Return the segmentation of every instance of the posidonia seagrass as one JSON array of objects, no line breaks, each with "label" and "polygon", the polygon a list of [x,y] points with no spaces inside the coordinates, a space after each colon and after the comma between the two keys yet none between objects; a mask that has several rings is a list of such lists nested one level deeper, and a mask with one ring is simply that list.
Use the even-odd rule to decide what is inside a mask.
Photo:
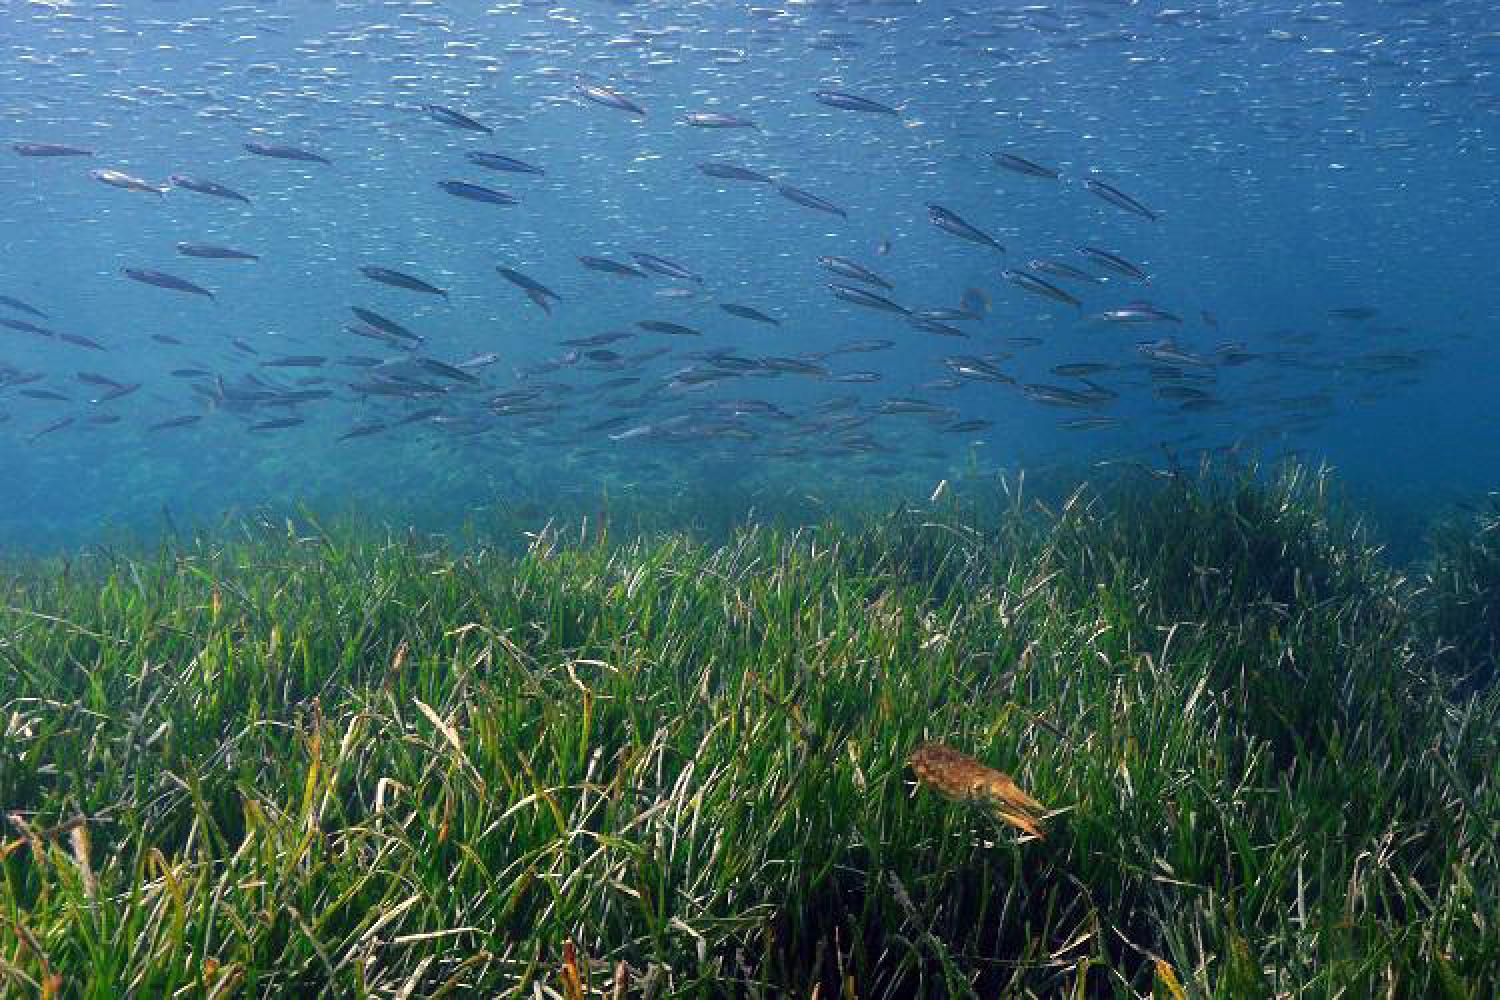
[{"label": "posidonia seagrass", "polygon": [[[1483,614],[1500,586],[1483,522],[1450,525],[1434,562],[1409,578],[1390,566],[1333,497],[1327,473],[1292,467],[1276,475],[1216,473],[1087,489],[1046,507],[1009,492],[796,531],[746,526],[722,544],[662,533],[627,539],[544,531],[519,555],[387,534],[363,523],[219,533],[136,557],[102,553],[10,564],[0,581],[0,800],[8,817],[0,841],[0,978],[11,992],[85,996],[532,995],[534,987],[632,995],[857,995],[1490,996],[1500,987],[1497,712]],[[1043,840],[1021,837],[986,813],[917,791],[906,758],[924,742],[943,742],[1006,774],[1050,811]]]}]

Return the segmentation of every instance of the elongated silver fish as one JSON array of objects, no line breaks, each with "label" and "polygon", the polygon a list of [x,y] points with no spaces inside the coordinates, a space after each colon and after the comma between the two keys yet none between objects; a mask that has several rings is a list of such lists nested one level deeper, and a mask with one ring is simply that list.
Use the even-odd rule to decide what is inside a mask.
[{"label": "elongated silver fish", "polygon": [[1024,272],[1009,269],[1002,271],[1002,276],[1012,283],[1029,292],[1075,307],[1081,307],[1081,301],[1066,291],[1043,279]]},{"label": "elongated silver fish", "polygon": [[451,195],[473,201],[506,206],[519,204],[519,200],[510,194],[476,184],[457,180],[444,180],[438,182],[438,186]]},{"label": "elongated silver fish", "polygon": [[194,294],[213,299],[214,293],[189,281],[161,271],[128,267],[121,269],[123,275],[138,282],[165,289]]},{"label": "elongated silver fish", "polygon": [[994,363],[982,358],[965,355],[945,358],[944,363],[953,373],[964,379],[1000,383],[1012,383],[1016,381],[997,367]]},{"label": "elongated silver fish", "polygon": [[94,155],[92,150],[67,145],[36,142],[19,142],[12,144],[12,148],[18,155],[28,157],[61,157],[90,156]]},{"label": "elongated silver fish", "polygon": [[56,332],[45,327],[34,324],[28,321],[5,318],[0,318],[0,326],[21,332],[30,333],[43,337],[52,338],[56,336]]},{"label": "elongated silver fish", "polygon": [[879,412],[885,414],[939,414],[946,415],[952,413],[950,409],[923,399],[905,397],[894,397],[881,402]]},{"label": "elongated silver fish", "polygon": [[499,154],[479,151],[472,151],[465,154],[465,158],[472,164],[488,169],[505,172],[542,175],[546,172],[541,168],[521,160]]},{"label": "elongated silver fish", "polygon": [[755,308],[732,303],[719,303],[722,310],[738,317],[763,323],[779,326],[780,321]]},{"label": "elongated silver fish", "polygon": [[733,180],[772,184],[772,178],[759,172],[735,165],[719,162],[704,162],[698,164],[698,169],[706,175],[718,179]]},{"label": "elongated silver fish", "polygon": [[7,295],[0,295],[0,304],[29,315],[43,319],[48,318],[47,314],[23,301]]},{"label": "elongated silver fish", "polygon": [[735,115],[719,112],[691,112],[685,116],[684,123],[690,126],[704,128],[757,128],[753,121]]},{"label": "elongated silver fish", "polygon": [[596,103],[640,116],[646,116],[646,110],[630,99],[607,87],[579,79],[575,83],[575,90],[585,98]]},{"label": "elongated silver fish", "polygon": [[115,187],[128,191],[161,195],[165,193],[167,189],[161,186],[155,185],[141,178],[111,169],[94,169],[89,172],[92,178]]},{"label": "elongated silver fish", "polygon": [[828,287],[838,299],[873,309],[905,315],[909,315],[908,309],[884,297],[856,287],[831,282]]},{"label": "elongated silver fish", "polygon": [[1065,377],[1085,377],[1098,374],[1112,370],[1112,366],[1106,363],[1094,362],[1078,362],[1053,366],[1050,370],[1053,374]]},{"label": "elongated silver fish", "polygon": [[929,220],[940,229],[971,242],[992,247],[1003,252],[1005,248],[990,236],[965,221],[955,213],[939,205],[928,203]]},{"label": "elongated silver fish", "polygon": [[957,328],[945,323],[913,314],[908,317],[909,323],[915,328],[931,333],[944,336],[968,338],[969,334]]},{"label": "elongated silver fish", "polygon": [[569,339],[561,341],[563,346],[574,347],[593,347],[605,345],[633,338],[635,334],[623,331],[611,331],[586,337]]},{"label": "elongated silver fish", "polygon": [[149,432],[154,432],[185,427],[199,423],[204,417],[200,414],[191,414],[167,419],[150,425],[145,429]]},{"label": "elongated silver fish", "polygon": [[338,440],[343,441],[377,434],[386,430],[388,426],[385,422],[376,420],[357,424],[340,436]]},{"label": "elongated silver fish", "polygon": [[1095,263],[1108,269],[1143,282],[1149,281],[1149,275],[1137,266],[1119,255],[1098,248],[1087,246],[1082,246],[1078,250]]},{"label": "elongated silver fish", "polygon": [[1055,261],[1044,259],[1034,259],[1029,262],[1028,266],[1034,271],[1056,277],[1069,279],[1092,284],[1101,284],[1103,279],[1064,262]]},{"label": "elongated silver fish", "polygon": [[422,110],[435,120],[444,124],[454,127],[491,135],[494,130],[462,112],[440,105],[431,103],[422,105]]},{"label": "elongated silver fish", "polygon": [[869,113],[877,113],[898,116],[899,112],[897,109],[864,97],[846,92],[834,90],[817,90],[811,95],[820,103],[837,109]]},{"label": "elongated silver fish", "polygon": [[80,335],[67,332],[58,332],[58,339],[64,342],[88,349],[102,351],[106,350],[105,346],[90,338]]},{"label": "elongated silver fish", "polygon": [[833,356],[838,354],[855,353],[870,353],[887,350],[895,346],[896,341],[887,339],[865,339],[845,343],[825,352],[824,356]]},{"label": "elongated silver fish", "polygon": [[1135,199],[1102,181],[1087,178],[1083,183],[1087,189],[1105,201],[1118,207],[1152,221],[1157,221],[1157,215]]},{"label": "elongated silver fish", "polygon": [[808,375],[816,377],[825,377],[830,374],[829,370],[821,364],[801,358],[773,357],[766,357],[759,360],[758,365],[765,370],[782,373]]},{"label": "elongated silver fish", "polygon": [[938,322],[973,321],[979,320],[982,316],[964,309],[959,309],[941,307],[918,310],[913,310],[913,318]]},{"label": "elongated silver fish", "polygon": [[1096,386],[1088,390],[1079,390],[1066,387],[1046,384],[1029,384],[1022,387],[1025,394],[1035,401],[1051,405],[1078,407],[1092,407],[1105,403],[1114,398],[1116,394],[1106,391],[1099,391]]},{"label": "elongated silver fish", "polygon": [[992,154],[996,165],[1013,172],[1029,176],[1048,179],[1055,179],[1059,178],[1059,172],[1055,169],[1043,166],[1016,155],[1000,152]]},{"label": "elongated silver fish", "polygon": [[413,343],[421,343],[424,338],[393,321],[371,310],[357,306],[351,306],[351,311],[364,323],[375,330],[388,336]]},{"label": "elongated silver fish", "polygon": [[827,255],[818,257],[819,263],[829,270],[841,276],[875,285],[892,291],[895,287],[887,280],[878,274],[850,259],[838,256]]},{"label": "elongated silver fish", "polygon": [[622,276],[642,278],[646,277],[645,272],[636,267],[606,258],[591,256],[581,256],[577,259],[584,267],[600,272]]},{"label": "elongated silver fish", "polygon": [[1119,418],[1102,415],[1076,418],[1065,421],[1061,425],[1064,429],[1072,431],[1085,431],[1106,429],[1118,426],[1120,422]]},{"label": "elongated silver fish", "polygon": [[275,368],[309,368],[322,367],[326,362],[326,357],[317,355],[293,355],[267,360],[260,363],[260,367]]},{"label": "elongated silver fish", "polygon": [[265,432],[294,427],[305,423],[305,418],[299,417],[283,417],[259,422],[251,425],[248,429],[253,432]]},{"label": "elongated silver fish", "polygon": [[208,259],[257,261],[260,257],[253,253],[230,248],[204,244],[185,242],[180,242],[175,246],[180,255]]},{"label": "elongated silver fish", "polygon": [[562,297],[552,290],[519,271],[503,266],[497,266],[496,271],[504,278],[527,292],[538,305],[546,309],[545,300],[550,299],[561,302]]},{"label": "elongated silver fish", "polygon": [[1152,342],[1144,342],[1137,345],[1139,353],[1151,360],[1171,365],[1186,365],[1196,367],[1212,367],[1212,360],[1179,348],[1171,339]]},{"label": "elongated silver fish", "polygon": [[168,179],[169,183],[175,187],[203,194],[241,202],[250,205],[250,199],[241,193],[218,183],[180,174],[171,174]]},{"label": "elongated silver fish", "polygon": [[370,279],[390,286],[448,298],[449,292],[408,274],[385,267],[367,265],[359,268],[361,274]]},{"label": "elongated silver fish", "polygon": [[654,320],[646,320],[635,323],[639,327],[647,331],[665,334],[683,336],[701,336],[701,332],[695,329],[675,322]]},{"label": "elongated silver fish", "polygon": [[34,441],[42,437],[72,425],[77,418],[69,416],[60,419],[46,426],[30,435],[29,440]]},{"label": "elongated silver fish", "polygon": [[531,291],[560,301],[562,297],[552,290],[524,274],[514,269],[498,265],[495,270],[503,277],[524,290]]},{"label": "elongated silver fish", "polygon": [[250,142],[244,144],[244,149],[253,154],[264,157],[302,162],[312,162],[324,164],[331,163],[328,159],[319,154],[293,146],[278,144],[269,144]]},{"label": "elongated silver fish", "polygon": [[470,384],[476,384],[480,381],[478,377],[458,366],[450,365],[437,359],[427,358],[420,358],[416,361],[421,367],[433,374],[452,380]]},{"label": "elongated silver fish", "polygon": [[666,276],[699,284],[703,284],[703,280],[700,276],[678,263],[651,253],[633,252],[632,257],[639,265],[647,270]]},{"label": "elongated silver fish", "polygon": [[1175,315],[1145,303],[1131,303],[1124,307],[1105,311],[1089,317],[1095,321],[1128,324],[1140,324],[1162,322],[1182,324],[1181,318]]},{"label": "elongated silver fish", "polygon": [[842,217],[847,217],[847,212],[842,208],[820,197],[787,184],[781,183],[776,186],[778,193],[789,200],[806,207]]}]

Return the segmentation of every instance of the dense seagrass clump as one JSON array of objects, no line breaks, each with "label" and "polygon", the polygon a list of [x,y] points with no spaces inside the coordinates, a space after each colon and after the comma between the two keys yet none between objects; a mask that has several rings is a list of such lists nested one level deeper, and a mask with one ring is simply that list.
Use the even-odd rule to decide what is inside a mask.
[{"label": "dense seagrass clump", "polygon": [[1500,659],[1500,495],[1491,495],[1485,508],[1448,517],[1438,523],[1431,534],[1431,556],[1423,574],[1424,634],[1445,674],[1457,679],[1465,690],[1480,691],[1494,684]]}]

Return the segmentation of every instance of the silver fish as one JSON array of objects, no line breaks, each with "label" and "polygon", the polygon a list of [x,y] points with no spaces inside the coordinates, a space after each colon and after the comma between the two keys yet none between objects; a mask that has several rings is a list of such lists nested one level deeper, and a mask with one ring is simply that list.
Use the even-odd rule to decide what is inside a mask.
[{"label": "silver fish", "polygon": [[1153,342],[1146,342],[1136,345],[1139,353],[1151,360],[1171,365],[1187,365],[1197,367],[1210,367],[1213,362],[1209,359],[1178,348],[1172,340],[1161,340]]},{"label": "silver fish", "polygon": [[830,282],[829,287],[836,297],[851,303],[878,310],[905,315],[909,315],[908,309],[886,298],[856,287]]},{"label": "silver fish", "polygon": [[435,104],[424,104],[421,109],[435,120],[450,126],[492,135],[493,129],[479,122],[466,114],[444,106]]},{"label": "silver fish", "polygon": [[168,188],[152,184],[144,179],[115,170],[114,169],[93,169],[88,173],[92,178],[123,190],[144,193],[164,194]]},{"label": "silver fish", "polygon": [[[397,323],[371,310],[357,306],[351,306],[351,311],[364,323],[385,336],[416,344],[421,343],[424,338]],[[350,331],[358,333],[358,329]]]},{"label": "silver fish", "polygon": [[789,200],[806,207],[843,217],[847,217],[846,211],[838,206],[822,198],[787,184],[782,183],[776,186],[778,193]]},{"label": "silver fish", "polygon": [[1082,246],[1078,250],[1095,263],[1108,269],[1143,282],[1149,281],[1149,276],[1139,267],[1116,254],[1098,248],[1087,246]]},{"label": "silver fish", "polygon": [[173,186],[194,192],[249,204],[251,199],[241,193],[218,183],[180,174],[174,174],[169,176],[168,180]]},{"label": "silver fish", "polygon": [[1081,301],[1064,290],[1039,277],[1015,270],[1004,270],[1001,275],[1012,283],[1029,292],[1075,307],[1081,307]]},{"label": "silver fish", "polygon": [[1044,259],[1034,259],[1029,262],[1028,266],[1035,271],[1056,277],[1065,278],[1092,284],[1101,284],[1105,280],[1066,263]]},{"label": "silver fish", "polygon": [[444,180],[438,182],[438,186],[451,195],[469,200],[507,206],[519,204],[519,199],[507,193],[479,185],[457,180]]},{"label": "silver fish", "polygon": [[287,145],[255,143],[245,143],[243,148],[250,153],[264,157],[303,162],[312,162],[324,164],[331,163],[328,159],[316,153]]},{"label": "silver fish", "polygon": [[1135,324],[1162,322],[1181,324],[1182,318],[1145,303],[1132,303],[1122,308],[1109,310],[1096,314],[1090,318],[1099,322]]},{"label": "silver fish", "polygon": [[587,268],[604,273],[630,277],[645,277],[645,273],[638,268],[606,258],[591,256],[582,256],[577,259]]},{"label": "silver fish", "polygon": [[548,309],[546,299],[561,301],[562,297],[552,290],[518,271],[504,266],[497,266],[496,271],[507,280],[524,290],[541,308]]},{"label": "silver fish", "polygon": [[361,266],[359,269],[361,274],[372,280],[395,287],[448,298],[448,290],[441,289],[413,276],[388,268],[377,266]]},{"label": "silver fish", "polygon": [[887,280],[876,273],[847,258],[836,256],[827,255],[818,257],[819,263],[829,270],[841,276],[875,285],[892,291],[895,287]]},{"label": "silver fish", "polygon": [[1089,179],[1084,181],[1084,185],[1089,191],[1109,203],[1152,221],[1157,221],[1157,215],[1138,201],[1106,183],[1098,180]]},{"label": "silver fish", "polygon": [[32,316],[43,319],[48,318],[47,314],[23,301],[6,295],[0,295],[0,304]]},{"label": "silver fish", "polygon": [[647,331],[680,336],[701,336],[701,332],[690,327],[667,321],[648,320],[637,322],[637,326]]},{"label": "silver fish", "polygon": [[177,251],[185,256],[207,259],[236,260],[254,261],[259,260],[259,255],[230,248],[211,245],[185,242],[179,242],[176,246]]},{"label": "silver fish", "polygon": [[742,318],[773,325],[780,326],[780,321],[755,308],[731,303],[721,303],[720,308],[728,313]]},{"label": "silver fish", "polygon": [[1043,166],[1018,156],[1006,153],[997,152],[992,155],[996,165],[1013,172],[1029,176],[1048,179],[1055,179],[1059,178],[1059,172],[1055,169]]},{"label": "silver fish", "polygon": [[56,157],[93,156],[93,151],[83,148],[59,144],[32,142],[17,142],[12,145],[12,150],[21,156],[32,157]]},{"label": "silver fish", "polygon": [[740,166],[718,162],[704,162],[698,164],[698,169],[706,175],[717,179],[734,180],[764,183],[772,183],[772,178],[764,174]]},{"label": "silver fish", "polygon": [[489,169],[506,172],[542,175],[546,172],[541,168],[514,158],[498,154],[479,151],[466,152],[465,158],[472,164]]},{"label": "silver fish", "polygon": [[734,115],[718,112],[691,112],[685,116],[684,123],[693,127],[708,128],[757,128],[753,121]]},{"label": "silver fish", "polygon": [[827,106],[843,110],[899,116],[899,111],[895,108],[882,104],[870,99],[846,92],[831,90],[819,90],[812,93],[814,99]]},{"label": "silver fish", "polygon": [[699,284],[703,284],[702,278],[682,265],[662,257],[653,254],[641,252],[633,252],[632,256],[640,266],[650,271],[666,276],[689,281]]},{"label": "silver fish", "polygon": [[167,273],[148,269],[130,268],[121,268],[125,276],[138,282],[165,289],[194,294],[214,299],[214,293],[186,280]]},{"label": "silver fish", "polygon": [[602,105],[644,117],[647,113],[640,105],[611,89],[597,84],[590,83],[579,78],[575,83],[575,90],[589,100]]},{"label": "silver fish", "polygon": [[987,234],[966,222],[955,213],[939,205],[928,203],[929,220],[939,228],[954,235],[969,241],[992,247],[1003,252],[1005,248]]}]

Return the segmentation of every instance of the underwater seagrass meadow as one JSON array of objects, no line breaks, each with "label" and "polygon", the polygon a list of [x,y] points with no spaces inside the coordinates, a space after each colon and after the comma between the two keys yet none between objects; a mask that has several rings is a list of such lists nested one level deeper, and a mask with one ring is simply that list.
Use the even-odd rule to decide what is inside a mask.
[{"label": "underwater seagrass meadow", "polygon": [[[376,528],[367,521],[266,520],[133,552],[101,548],[6,567],[0,649],[7,695],[0,789],[9,814],[0,897],[9,931],[0,973],[14,995],[147,996],[1492,996],[1499,981],[1500,705],[1493,679],[1500,632],[1500,504],[1441,523],[1421,564],[1397,570],[1351,517],[1328,474],[1293,465],[1280,470],[1125,475],[1047,502],[1021,485],[800,529],[750,522],[713,541],[663,529],[628,537],[607,519],[534,531],[522,551]],[[978,760],[933,757],[933,742]]]},{"label": "underwater seagrass meadow", "polygon": [[0,0],[0,996],[51,998],[433,997],[624,998],[1463,998],[1500,997],[1500,336],[1500,9],[1485,0],[1039,0],[801,0],[762,4],[645,0]]}]

